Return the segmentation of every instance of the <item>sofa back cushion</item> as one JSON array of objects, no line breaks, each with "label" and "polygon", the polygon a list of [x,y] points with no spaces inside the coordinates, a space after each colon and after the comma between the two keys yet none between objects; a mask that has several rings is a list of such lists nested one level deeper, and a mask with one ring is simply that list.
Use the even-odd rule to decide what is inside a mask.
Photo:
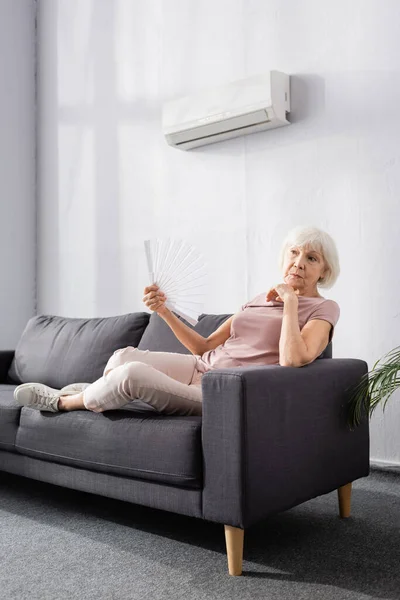
[{"label": "sofa back cushion", "polygon": [[145,311],[103,318],[70,318],[58,316],[41,315],[31,318],[28,322],[17,345],[7,378],[8,383],[40,382],[58,389],[74,382],[93,382],[102,376],[106,364],[115,350],[129,346],[137,347],[148,324],[150,315]]},{"label": "sofa back cushion", "polygon": [[[177,338],[170,327],[167,324],[157,313],[153,312],[150,317],[149,323],[138,346],[139,350],[146,350],[162,352],[172,352],[186,354],[190,354],[190,352]],[[204,337],[208,337],[213,332],[227,319],[232,315],[228,314],[223,314],[219,315],[209,314],[201,314],[198,318],[198,322],[194,327],[184,319],[174,313],[183,323]]]}]

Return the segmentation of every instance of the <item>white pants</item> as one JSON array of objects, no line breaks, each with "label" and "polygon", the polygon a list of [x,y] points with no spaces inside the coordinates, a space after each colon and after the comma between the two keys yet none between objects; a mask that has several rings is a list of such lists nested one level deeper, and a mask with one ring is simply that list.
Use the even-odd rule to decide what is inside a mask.
[{"label": "white pants", "polygon": [[172,415],[202,415],[202,392],[201,381],[203,373],[196,369],[196,356],[169,352],[154,352],[147,350],[140,350],[131,346],[114,351],[104,370],[103,376],[84,390],[84,404],[87,409],[96,412],[100,412],[119,408],[132,401],[138,399],[150,405],[159,412]]}]

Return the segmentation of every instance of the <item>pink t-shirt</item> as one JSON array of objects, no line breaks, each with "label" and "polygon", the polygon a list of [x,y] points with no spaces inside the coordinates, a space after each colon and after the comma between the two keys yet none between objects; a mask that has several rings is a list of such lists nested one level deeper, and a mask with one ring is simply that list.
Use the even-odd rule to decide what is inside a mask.
[{"label": "pink t-shirt", "polygon": [[[267,292],[263,292],[247,303],[242,306],[241,311],[235,314],[231,324],[231,335],[225,342],[214,349],[206,352],[202,356],[196,355],[196,367],[202,374],[212,369],[256,365],[279,364],[279,344],[283,315],[283,302],[275,301],[266,301]],[[329,337],[329,342],[332,340],[334,329],[340,315],[339,305],[333,300],[322,298],[298,296],[298,315],[300,331],[310,319],[322,319],[328,321],[332,326]],[[199,380],[201,378],[197,377],[193,379]]]}]

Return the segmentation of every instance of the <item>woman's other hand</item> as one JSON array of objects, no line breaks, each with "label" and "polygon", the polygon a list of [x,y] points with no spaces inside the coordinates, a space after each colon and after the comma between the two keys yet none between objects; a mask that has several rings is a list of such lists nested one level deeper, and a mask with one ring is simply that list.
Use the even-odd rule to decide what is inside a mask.
[{"label": "woman's other hand", "polygon": [[288,296],[293,295],[297,297],[298,293],[298,290],[296,290],[291,286],[285,283],[280,283],[275,286],[271,288],[268,292],[266,296],[266,302],[273,300],[274,301],[284,302]]},{"label": "woman's other hand", "polygon": [[165,306],[166,296],[159,288],[156,284],[154,284],[144,288],[144,294],[143,301],[148,308],[152,311],[156,312],[161,315],[165,311],[168,309]]}]

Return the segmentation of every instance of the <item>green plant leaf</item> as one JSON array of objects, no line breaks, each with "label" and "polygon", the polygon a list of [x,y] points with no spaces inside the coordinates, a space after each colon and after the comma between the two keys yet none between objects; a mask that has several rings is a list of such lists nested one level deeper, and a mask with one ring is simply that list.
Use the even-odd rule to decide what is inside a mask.
[{"label": "green plant leaf", "polygon": [[[371,417],[374,410],[379,403],[383,401],[383,410],[385,409],[387,402],[394,391],[400,387],[400,347],[396,347],[390,351],[375,363],[371,371],[363,375],[360,381],[355,387],[350,390],[351,394],[348,402],[349,408],[348,422],[352,428],[359,425],[361,421],[363,412]],[[386,359],[381,365],[377,365]]]}]

